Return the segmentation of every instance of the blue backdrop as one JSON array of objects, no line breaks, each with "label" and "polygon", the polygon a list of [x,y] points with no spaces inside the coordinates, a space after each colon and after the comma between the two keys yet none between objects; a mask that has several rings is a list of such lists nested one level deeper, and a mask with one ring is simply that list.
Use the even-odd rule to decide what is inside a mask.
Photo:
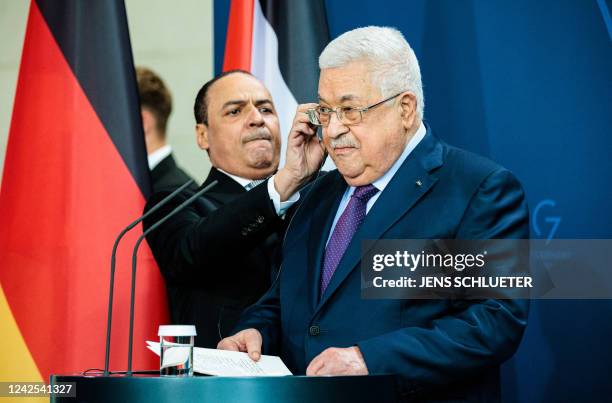
[{"label": "blue backdrop", "polygon": [[[388,0],[383,2],[363,0],[327,0],[329,29],[333,38],[350,29],[368,25],[388,25],[400,29],[414,49],[421,64],[426,100],[425,117],[437,134],[451,144],[485,155],[507,167],[517,175],[525,187],[531,211],[533,236],[541,238],[612,238],[612,29],[609,12],[612,7],[611,0],[509,0],[497,1],[475,0]],[[505,401],[599,401],[612,399],[612,301],[533,301],[525,337],[515,357],[503,366],[503,392]],[[215,4],[215,71],[221,71],[229,2],[217,0]]]}]

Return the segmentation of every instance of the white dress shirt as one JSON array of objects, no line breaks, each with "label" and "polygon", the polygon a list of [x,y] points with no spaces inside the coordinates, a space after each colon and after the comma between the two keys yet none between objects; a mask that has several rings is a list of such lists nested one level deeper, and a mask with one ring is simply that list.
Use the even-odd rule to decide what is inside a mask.
[{"label": "white dress shirt", "polygon": [[[287,200],[283,202],[280,201],[280,195],[275,188],[274,183],[275,174],[267,180],[267,187],[270,198],[272,201],[277,214],[282,217],[293,204],[299,200],[299,191],[294,194]],[[217,167],[217,169],[227,175],[238,183],[248,191],[266,180],[252,180],[233,175]]]},{"label": "white dress shirt", "polygon": [[153,170],[160,162],[172,153],[172,149],[170,145],[165,145],[147,156],[148,162],[149,170]]}]

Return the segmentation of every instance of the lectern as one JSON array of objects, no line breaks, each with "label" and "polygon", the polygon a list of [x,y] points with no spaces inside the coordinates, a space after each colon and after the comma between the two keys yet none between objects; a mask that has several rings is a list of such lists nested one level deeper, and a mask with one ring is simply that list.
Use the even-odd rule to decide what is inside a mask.
[{"label": "lectern", "polygon": [[75,382],[76,398],[56,396],[51,397],[51,402],[195,402],[233,403],[238,402],[268,403],[273,402],[352,402],[394,402],[398,401],[397,382],[395,375],[344,376],[338,377],[316,377],[296,376],[274,377],[220,377],[204,376],[182,377],[138,376],[127,377],[123,376],[83,376],[51,375],[51,384],[62,382]]}]

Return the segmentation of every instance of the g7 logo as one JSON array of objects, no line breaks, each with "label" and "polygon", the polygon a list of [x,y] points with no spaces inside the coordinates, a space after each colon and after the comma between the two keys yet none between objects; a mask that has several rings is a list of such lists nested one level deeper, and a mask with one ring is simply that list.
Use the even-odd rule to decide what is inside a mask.
[{"label": "g7 logo", "polygon": [[[536,207],[533,214],[533,229],[537,236],[542,236],[542,232],[538,224],[540,212],[541,209],[546,206],[555,207],[556,205],[555,201],[550,199],[546,199],[541,201]],[[546,237],[547,241],[546,243],[548,244],[555,234],[558,228],[561,221],[561,217],[557,216],[547,216],[544,218],[544,222],[550,224],[550,229]]]}]

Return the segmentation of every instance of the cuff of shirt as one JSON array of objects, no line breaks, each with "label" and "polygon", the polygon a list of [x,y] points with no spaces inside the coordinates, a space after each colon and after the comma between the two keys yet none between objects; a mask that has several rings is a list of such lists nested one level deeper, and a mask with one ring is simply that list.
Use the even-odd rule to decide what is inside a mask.
[{"label": "cuff of shirt", "polygon": [[294,203],[298,201],[300,196],[298,191],[294,194],[287,200],[283,202],[280,201],[280,195],[275,188],[274,183],[274,175],[268,179],[267,187],[269,195],[274,205],[277,214],[282,217],[285,213]]}]

